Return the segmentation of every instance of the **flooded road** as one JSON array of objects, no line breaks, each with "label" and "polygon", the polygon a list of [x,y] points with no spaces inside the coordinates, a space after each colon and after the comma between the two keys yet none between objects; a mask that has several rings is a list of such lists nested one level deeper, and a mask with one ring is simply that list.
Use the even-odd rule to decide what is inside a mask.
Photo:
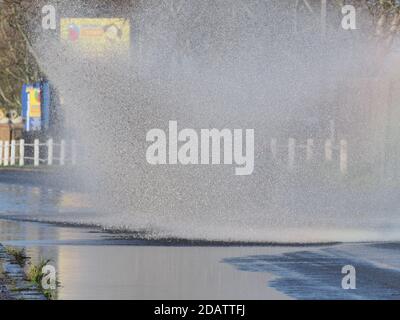
[{"label": "flooded road", "polygon": [[[32,184],[36,179],[7,180],[8,174],[3,172],[2,180],[7,182],[0,183],[0,241],[3,245],[24,248],[34,264],[42,259],[51,259],[51,263],[56,268],[57,276],[60,286],[57,290],[57,299],[280,299],[289,297],[267,286],[268,281],[274,278],[271,274],[238,271],[233,265],[223,263],[224,259],[235,256],[265,253],[265,249],[261,247],[190,246],[134,239],[125,234],[107,233],[98,228],[71,226],[28,221],[39,217],[44,220],[50,220],[56,216],[70,216],[79,212],[79,216],[92,213],[83,194],[75,191]],[[283,249],[277,248],[268,248],[268,252],[278,254]]]},{"label": "flooded road", "polygon": [[111,235],[83,228],[62,227],[43,223],[0,220],[0,242],[7,246],[24,247],[34,262],[43,258],[50,259],[57,271],[58,279],[61,285],[58,289],[57,299],[274,299],[287,297],[274,289],[268,288],[267,283],[274,277],[267,273],[240,272],[231,265],[224,263],[223,259],[240,255],[268,253],[278,254],[283,249],[277,248],[221,247],[201,247],[183,246],[143,245],[140,241],[120,239]]},{"label": "flooded road", "polygon": [[[203,243],[161,240],[147,240],[131,233],[105,231],[95,226],[74,226],[66,224],[43,222],[59,216],[69,216],[91,214],[83,193],[29,184],[2,182],[0,186],[0,241],[3,245],[24,248],[34,264],[42,259],[50,259],[55,268],[60,286],[57,290],[57,299],[292,299],[400,299],[400,246],[397,242],[341,243],[326,245],[258,245]],[[353,265],[357,272],[357,288],[353,290],[344,290],[341,285],[344,275],[341,268],[346,265]],[[44,221],[33,221],[39,217]]]}]

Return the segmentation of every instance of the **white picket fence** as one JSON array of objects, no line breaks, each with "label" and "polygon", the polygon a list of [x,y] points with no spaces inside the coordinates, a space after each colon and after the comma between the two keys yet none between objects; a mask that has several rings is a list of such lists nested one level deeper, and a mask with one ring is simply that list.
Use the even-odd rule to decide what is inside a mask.
[{"label": "white picket fence", "polygon": [[[54,143],[53,139],[49,139],[45,142],[40,142],[39,139],[35,139],[33,143],[27,143],[22,139],[20,140],[0,141],[0,165],[5,166],[22,166],[26,165],[26,160],[30,160],[34,167],[43,164],[50,166],[53,165],[64,165],[68,162],[73,165],[76,165],[77,147],[75,140],[68,143],[64,140],[62,140],[58,143]],[[41,158],[41,154],[46,154],[46,158]],[[28,153],[32,154],[31,156],[27,156]],[[67,152],[67,147],[69,147],[69,152]],[[30,149],[31,153],[26,151]],[[43,148],[45,148],[45,152],[43,152]]]},{"label": "white picket fence", "polygon": [[[316,144],[315,144],[313,139],[307,139],[305,144],[296,143],[296,139],[292,138],[289,138],[287,144],[278,144],[278,140],[276,138],[272,138],[270,144],[270,149],[272,156],[272,160],[279,160],[279,154],[283,150],[287,151],[287,166],[289,170],[293,170],[298,162],[297,159],[302,152],[305,157],[305,162],[309,163],[315,159]],[[334,158],[333,155],[334,151],[338,152],[339,164],[339,169],[342,174],[346,174],[348,171],[348,145],[347,140],[340,140],[339,143],[334,143],[331,139],[326,139],[323,148],[324,161],[329,162],[333,162]]]},{"label": "white picket fence", "polygon": [[[0,165],[7,166],[24,166],[28,159],[34,166],[45,165],[64,165],[68,162],[69,164],[76,165],[77,161],[77,144],[73,140],[68,143],[63,139],[57,144],[51,138],[44,142],[40,142],[39,139],[35,139],[33,144],[26,143],[22,140],[0,141]],[[288,169],[292,170],[299,166],[300,160],[300,155],[304,156],[306,164],[312,162],[315,158],[317,146],[313,139],[307,139],[305,144],[297,143],[296,139],[292,138],[288,139],[287,143],[278,143],[277,138],[272,138],[270,142],[270,149],[272,160],[278,161],[285,159]],[[342,174],[346,174],[348,170],[348,144],[346,140],[341,140],[337,143],[327,138],[323,146],[323,154],[325,162],[334,162],[333,152],[338,152],[338,166]],[[33,156],[26,156],[28,148],[33,148],[30,153]],[[45,158],[39,157],[45,153]]]}]

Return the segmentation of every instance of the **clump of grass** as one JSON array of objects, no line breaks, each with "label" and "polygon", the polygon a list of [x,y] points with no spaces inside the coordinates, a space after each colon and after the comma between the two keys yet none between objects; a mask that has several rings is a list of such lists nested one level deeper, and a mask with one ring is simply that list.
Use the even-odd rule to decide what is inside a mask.
[{"label": "clump of grass", "polygon": [[[56,298],[56,289],[44,289],[42,286],[42,281],[44,276],[45,276],[42,271],[43,267],[45,267],[51,260],[42,259],[36,264],[31,264],[29,269],[28,270],[27,275],[27,279],[32,282],[40,289],[43,294],[47,299],[52,300]],[[57,283],[56,281],[56,288],[59,284],[58,281]]]},{"label": "clump of grass", "polygon": [[25,263],[28,258],[25,253],[25,251],[22,247],[22,249],[19,249],[11,247],[6,247],[5,249],[7,254],[11,256],[12,256],[19,266],[24,267]]},{"label": "clump of grass", "polygon": [[33,282],[36,284],[40,285],[44,275],[43,275],[42,271],[43,267],[47,265],[50,261],[50,260],[41,259],[37,264],[32,264],[29,269],[27,275],[28,280]]}]

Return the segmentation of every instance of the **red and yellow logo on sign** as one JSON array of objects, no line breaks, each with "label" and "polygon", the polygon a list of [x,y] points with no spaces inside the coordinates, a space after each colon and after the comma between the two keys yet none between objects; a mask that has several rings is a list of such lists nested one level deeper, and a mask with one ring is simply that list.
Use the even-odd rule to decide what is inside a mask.
[{"label": "red and yellow logo on sign", "polygon": [[130,40],[130,25],[128,19],[116,18],[62,18],[60,22],[60,37],[63,42],[76,48],[82,53],[86,54],[95,55],[103,54],[117,51],[128,52]]}]

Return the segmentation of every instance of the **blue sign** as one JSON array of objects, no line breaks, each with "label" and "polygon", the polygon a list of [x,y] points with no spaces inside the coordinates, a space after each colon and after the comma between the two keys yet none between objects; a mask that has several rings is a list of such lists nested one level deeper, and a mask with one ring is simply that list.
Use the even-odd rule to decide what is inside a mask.
[{"label": "blue sign", "polygon": [[48,82],[39,82],[32,84],[24,84],[22,88],[22,116],[25,121],[24,122],[25,131],[36,131],[44,129],[48,129],[49,125],[50,111],[50,90]]}]

